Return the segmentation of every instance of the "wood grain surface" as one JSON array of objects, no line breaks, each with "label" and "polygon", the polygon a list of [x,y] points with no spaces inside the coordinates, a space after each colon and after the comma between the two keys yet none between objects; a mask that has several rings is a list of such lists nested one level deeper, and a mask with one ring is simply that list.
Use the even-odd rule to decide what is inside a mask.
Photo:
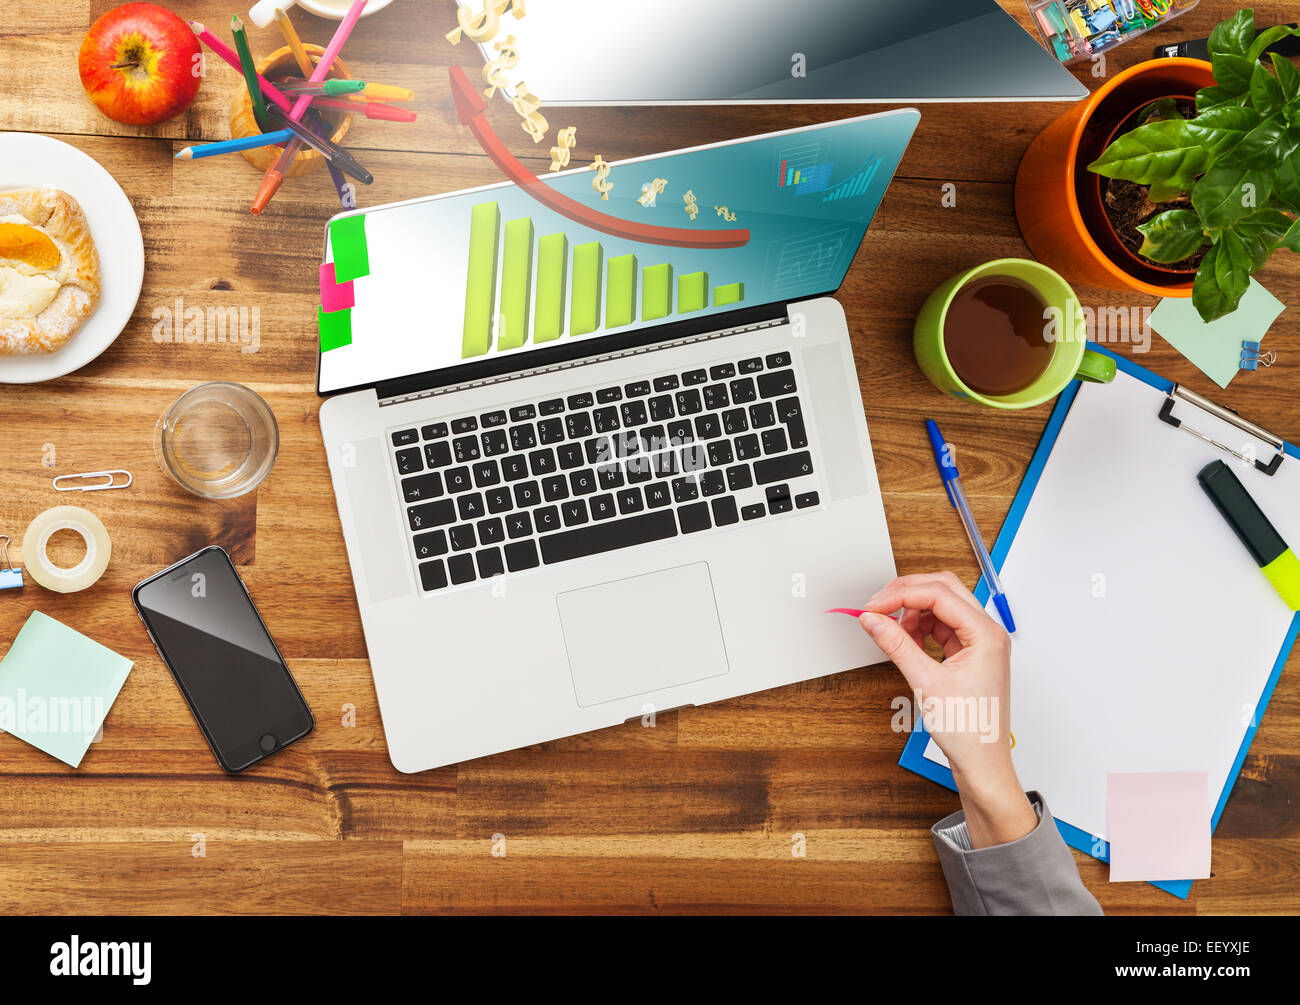
[{"label": "wood grain surface", "polygon": [[[325,220],[338,206],[324,173],[289,182],[260,220],[247,212],[259,177],[239,156],[175,163],[171,156],[190,142],[223,139],[239,77],[212,59],[197,102],[179,119],[148,130],[121,126],[102,116],[83,95],[74,66],[81,37],[108,0],[8,0],[0,17],[0,129],[51,134],[97,158],[121,184],[141,219],[148,268],[133,320],[102,357],[63,380],[0,389],[0,531],[18,539],[33,516],[59,502],[83,504],[102,517],[113,537],[113,564],[95,588],[65,597],[34,586],[0,595],[0,652],[36,608],[136,661],[99,741],[75,771],[12,737],[0,737],[0,913],[945,912],[951,908],[927,828],[958,805],[953,794],[896,766],[905,737],[889,730],[890,700],[905,689],[890,667],[865,669],[662,717],[653,730],[632,724],[411,776],[389,765],[319,432],[314,384],[314,282]],[[943,277],[993,257],[1028,255],[1014,220],[1012,179],[1025,146],[1064,104],[925,104],[919,130],[839,295],[847,313],[898,565],[904,573],[950,568],[972,585],[978,572],[933,470],[919,423],[933,415],[963,451],[963,478],[986,531],[1000,526],[1050,409],[1005,414],[957,404],[930,387],[912,360],[910,322],[925,296]],[[313,735],[243,777],[224,775],[131,609],[130,588],[139,580],[209,542],[229,548],[319,722]],[[1109,913],[1296,912],[1300,900],[1300,677],[1291,658],[1215,835],[1214,874],[1182,902],[1144,884],[1108,884],[1105,865],[1075,853],[1085,881]],[[415,88],[417,124],[356,121],[349,144],[378,180],[360,193],[363,206],[493,182],[499,175],[453,114],[445,68],[477,65],[475,51],[442,39],[454,22],[451,0],[401,0],[360,24],[344,53],[355,74]],[[217,377],[246,383],[270,402],[283,437],[276,469],[255,495],[219,504],[191,497],[161,474],[151,451],[155,420],[184,388]],[[550,110],[551,128],[578,125],[578,156],[615,159],[858,114],[857,106]],[[1300,435],[1293,353],[1300,314],[1293,306],[1272,329],[1280,365],[1241,377],[1224,393],[1158,338],[1142,362],[1295,441]],[[228,344],[158,344],[153,312],[182,298],[186,306],[260,309],[259,351]],[[1181,20],[1109,55],[1110,74],[1147,57],[1154,42],[1204,36],[1234,5],[1205,0]],[[137,479],[129,491],[56,498],[51,475],[122,466]],[[1284,303],[1300,304],[1300,264],[1280,252],[1259,277]],[[499,101],[490,114],[530,165],[546,165]],[[174,1],[174,10],[215,27],[228,24],[231,4]],[[1087,306],[1152,306],[1142,296],[1078,289]],[[292,18],[305,40],[324,44],[334,26],[296,10]],[[1257,2],[1264,25],[1294,17],[1293,3]],[[255,53],[280,46],[278,33],[249,28]],[[1100,518],[1122,523],[1159,519],[1158,513],[1117,512]],[[956,207],[941,206],[942,185],[956,184]],[[796,832],[806,837],[807,857],[790,854]],[[505,835],[506,857],[493,856],[494,835]],[[1023,4],[1003,2],[1026,25]]]}]

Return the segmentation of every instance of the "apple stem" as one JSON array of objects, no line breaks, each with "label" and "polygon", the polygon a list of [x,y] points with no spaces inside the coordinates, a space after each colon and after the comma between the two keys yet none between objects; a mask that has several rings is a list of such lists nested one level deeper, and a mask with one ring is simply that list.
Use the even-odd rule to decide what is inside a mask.
[{"label": "apple stem", "polygon": [[125,62],[127,63],[112,64],[109,68],[137,68],[140,64],[137,62]]}]

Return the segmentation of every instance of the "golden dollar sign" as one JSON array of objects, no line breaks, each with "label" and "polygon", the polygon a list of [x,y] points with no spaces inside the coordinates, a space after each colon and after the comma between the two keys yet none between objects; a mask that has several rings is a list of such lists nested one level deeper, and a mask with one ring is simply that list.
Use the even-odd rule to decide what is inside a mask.
[{"label": "golden dollar sign", "polygon": [[698,208],[696,198],[692,190],[688,190],[683,197],[685,205],[684,210],[692,221],[698,216]]},{"label": "golden dollar sign", "polygon": [[518,63],[519,55],[515,45],[515,36],[509,35],[504,42],[499,41],[493,44],[500,56],[486,64],[481,71],[484,79],[490,86],[484,89],[485,96],[490,99],[494,96],[496,89],[505,87],[508,82],[503,74],[504,70],[512,68]]},{"label": "golden dollar sign", "polygon": [[549,125],[547,121],[538,111],[542,104],[541,100],[529,92],[526,83],[521,80],[516,86],[517,94],[512,103],[515,110],[524,120],[521,124],[521,128],[532,137],[534,142],[538,143],[542,140],[549,129]]},{"label": "golden dollar sign", "polygon": [[557,131],[557,145],[550,148],[551,163],[550,171],[558,171],[568,166],[570,159],[570,151],[576,144],[576,127],[571,126]]},{"label": "golden dollar sign", "polygon": [[485,0],[484,10],[479,14],[473,14],[468,7],[460,7],[457,11],[458,27],[447,34],[446,38],[453,44],[458,44],[463,32],[472,42],[483,43],[495,38],[500,26],[500,16],[510,9],[517,21],[526,14],[525,0]]},{"label": "golden dollar sign", "polygon": [[601,194],[602,200],[608,201],[608,193],[615,186],[607,180],[611,167],[608,163],[604,161],[602,156],[597,154],[594,161],[589,166],[589,170],[597,170],[597,176],[592,183],[592,187]]},{"label": "golden dollar sign", "polygon": [[725,206],[715,206],[715,210],[717,211],[717,215],[723,218],[728,222],[732,222],[736,220],[736,214],[732,212]]}]

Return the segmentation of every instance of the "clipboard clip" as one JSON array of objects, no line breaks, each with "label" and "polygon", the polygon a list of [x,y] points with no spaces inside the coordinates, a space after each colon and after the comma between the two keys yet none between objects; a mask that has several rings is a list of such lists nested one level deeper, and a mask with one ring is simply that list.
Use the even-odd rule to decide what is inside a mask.
[{"label": "clipboard clip", "polygon": [[[1240,417],[1237,413],[1218,405],[1202,396],[1174,383],[1159,411],[1159,418],[1174,427],[1179,428],[1249,464],[1270,477],[1278,471],[1284,456],[1284,441],[1266,430]],[[1253,458],[1187,425],[1180,419],[1172,414],[1176,403],[1180,401],[1200,409],[1221,420],[1266,443],[1277,452],[1267,465],[1257,458]]]}]

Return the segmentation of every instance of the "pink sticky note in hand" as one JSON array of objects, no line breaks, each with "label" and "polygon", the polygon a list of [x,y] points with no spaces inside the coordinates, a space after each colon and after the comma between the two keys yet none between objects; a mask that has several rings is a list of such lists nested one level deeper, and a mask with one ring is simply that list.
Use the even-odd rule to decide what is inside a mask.
[{"label": "pink sticky note in hand", "polygon": [[337,283],[335,277],[335,268],[334,263],[330,262],[320,265],[320,287],[321,305],[324,311],[328,313],[353,307],[355,303],[354,289],[352,280],[342,283]]},{"label": "pink sticky note in hand", "polygon": [[1207,772],[1202,771],[1183,772],[1111,773],[1107,775],[1108,837],[1110,845],[1110,882],[1185,880],[1209,877],[1211,861],[1211,814]]}]

